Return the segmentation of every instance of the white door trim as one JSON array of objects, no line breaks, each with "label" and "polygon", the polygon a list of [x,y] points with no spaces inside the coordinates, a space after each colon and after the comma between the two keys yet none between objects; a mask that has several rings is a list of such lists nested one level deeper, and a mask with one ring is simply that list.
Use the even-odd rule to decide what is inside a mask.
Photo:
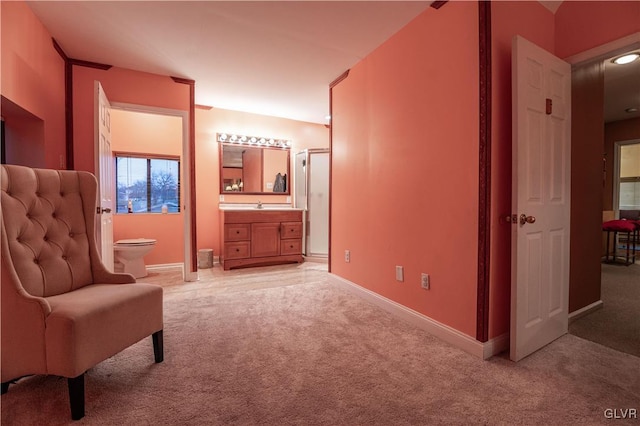
[{"label": "white door trim", "polygon": [[563,59],[574,67],[578,67],[590,62],[604,60],[616,55],[632,49],[640,48],[640,32],[638,32],[624,37],[581,52]]}]

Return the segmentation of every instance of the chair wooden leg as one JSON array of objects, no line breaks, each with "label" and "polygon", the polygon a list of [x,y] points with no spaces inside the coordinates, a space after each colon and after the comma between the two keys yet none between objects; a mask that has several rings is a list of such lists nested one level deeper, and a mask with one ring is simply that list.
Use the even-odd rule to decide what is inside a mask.
[{"label": "chair wooden leg", "polygon": [[76,377],[68,379],[68,385],[72,420],[78,420],[84,417],[85,413],[85,406],[84,383],[84,373]]},{"label": "chair wooden leg", "polygon": [[154,351],[155,363],[159,363],[163,361],[163,332],[161,329],[160,331],[153,333],[152,336]]},{"label": "chair wooden leg", "polygon": [[9,386],[10,382],[2,382],[1,385],[1,394],[6,394],[8,391]]}]

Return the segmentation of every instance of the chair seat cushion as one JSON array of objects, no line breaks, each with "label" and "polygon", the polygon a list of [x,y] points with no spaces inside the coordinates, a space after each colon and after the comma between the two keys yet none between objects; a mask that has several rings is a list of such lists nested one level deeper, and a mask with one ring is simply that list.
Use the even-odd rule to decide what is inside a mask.
[{"label": "chair seat cushion", "polygon": [[75,377],[83,373],[89,368],[110,357],[147,336],[163,328],[162,311],[162,288],[153,284],[135,283],[131,284],[92,284],[74,291],[46,298],[51,308],[51,313],[46,319],[46,331],[47,373],[68,377]]},{"label": "chair seat cushion", "polygon": [[636,229],[636,225],[635,221],[625,220],[613,220],[604,222],[602,227],[605,231],[628,232],[632,232]]}]

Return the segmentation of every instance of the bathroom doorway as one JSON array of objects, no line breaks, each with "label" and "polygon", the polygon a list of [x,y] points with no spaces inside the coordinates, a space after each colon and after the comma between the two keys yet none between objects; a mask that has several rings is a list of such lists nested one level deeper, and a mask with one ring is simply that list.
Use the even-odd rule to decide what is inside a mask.
[{"label": "bathroom doorway", "polygon": [[[116,141],[116,152],[140,156],[142,151],[152,157],[161,156],[175,158],[179,163],[179,181],[181,202],[177,213],[172,210],[164,214],[143,215],[136,218],[122,217],[114,217],[114,225],[125,231],[131,230],[135,235],[120,235],[114,231],[121,238],[149,238],[158,240],[154,250],[145,257],[145,263],[160,267],[181,265],[183,270],[183,280],[188,281],[197,281],[197,273],[190,273],[189,258],[191,237],[189,215],[185,213],[185,206],[190,206],[188,159],[188,112],[141,105],[112,102],[111,105],[113,132],[121,135],[118,139],[124,139],[124,143]],[[154,126],[168,126],[172,129],[178,128],[177,132],[172,130],[175,141],[171,143],[170,152],[160,151],[159,139],[147,141],[144,133],[145,123]],[[118,129],[118,122],[129,123],[122,126],[128,128]],[[185,244],[175,244],[177,240]],[[159,128],[154,132],[163,132]],[[159,221],[163,224],[155,223]]]}]

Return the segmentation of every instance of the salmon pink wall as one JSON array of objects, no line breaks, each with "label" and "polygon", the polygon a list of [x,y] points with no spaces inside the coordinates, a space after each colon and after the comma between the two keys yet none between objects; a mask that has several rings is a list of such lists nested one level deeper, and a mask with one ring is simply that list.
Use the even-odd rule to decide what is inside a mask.
[{"label": "salmon pink wall", "polygon": [[[182,149],[183,125],[181,117],[153,114],[112,109],[111,114],[112,142],[111,147],[114,152],[119,152],[170,156],[181,157]],[[183,212],[177,213],[162,214],[158,213],[114,214],[113,219],[113,229],[114,241],[123,239],[142,238],[151,238],[157,240],[156,245],[152,251],[144,257],[146,265],[181,263],[184,258],[184,233]],[[184,193],[185,188],[181,188],[181,199]]]},{"label": "salmon pink wall", "polygon": [[112,134],[112,140],[111,147],[113,152],[124,152],[176,156],[182,156],[183,121],[181,117],[124,110],[115,108],[111,110]]},{"label": "salmon pink wall", "polygon": [[511,145],[512,141],[511,114],[511,47],[513,37],[518,34],[553,54],[554,44],[554,15],[538,2],[520,2],[500,1],[491,3],[492,39],[492,114],[491,185],[491,248],[489,302],[489,339],[493,338],[509,331],[510,316],[511,262],[511,225],[500,219],[511,213]]},{"label": "salmon pink wall", "polygon": [[5,159],[7,164],[23,165],[30,167],[46,167],[45,154],[44,121],[35,116],[4,97],[1,97],[0,104],[0,111],[4,120],[5,125],[4,129],[5,135]]},{"label": "salmon pink wall", "polygon": [[[331,265],[333,273],[471,336],[475,336],[476,318],[478,199],[478,5],[474,2],[450,2],[438,10],[429,8],[351,69],[348,77],[333,88],[332,218]],[[431,289],[425,292],[420,285],[421,272],[431,274]],[[404,266],[404,283],[395,281],[395,265]],[[351,251],[351,263],[345,263],[342,254],[347,249]]]},{"label": "salmon pink wall", "polygon": [[556,37],[555,44],[556,56],[564,58],[621,38],[640,31],[640,2],[636,1],[564,1],[556,12]]},{"label": "salmon pink wall", "polygon": [[[21,1],[2,1],[0,5],[1,9],[1,95],[44,122],[43,140],[37,142],[40,148],[32,159],[22,159],[22,164],[39,167],[56,168],[65,168],[64,162],[66,149],[65,140],[65,111],[64,62],[54,48],[51,36],[26,4]],[[11,116],[6,114],[7,124],[11,122]]]},{"label": "salmon pink wall", "polygon": [[190,106],[190,89],[188,85],[175,82],[169,77],[114,67],[108,70],[102,70],[80,66],[73,66],[73,77],[74,161],[76,170],[94,171],[94,81],[100,81],[110,102],[124,103],[184,111],[188,111]]},{"label": "salmon pink wall", "polygon": [[[218,144],[215,139],[216,133],[223,132],[288,139],[292,140],[290,174],[293,175],[293,159],[296,153],[304,149],[329,147],[329,137],[328,130],[324,125],[318,124],[215,108],[209,109],[197,108],[196,113],[196,165],[197,235],[198,248],[213,248],[215,257],[220,254],[219,202],[219,157]],[[287,195],[244,195],[224,194],[224,203],[256,203],[259,199],[263,204],[287,202]]]}]

